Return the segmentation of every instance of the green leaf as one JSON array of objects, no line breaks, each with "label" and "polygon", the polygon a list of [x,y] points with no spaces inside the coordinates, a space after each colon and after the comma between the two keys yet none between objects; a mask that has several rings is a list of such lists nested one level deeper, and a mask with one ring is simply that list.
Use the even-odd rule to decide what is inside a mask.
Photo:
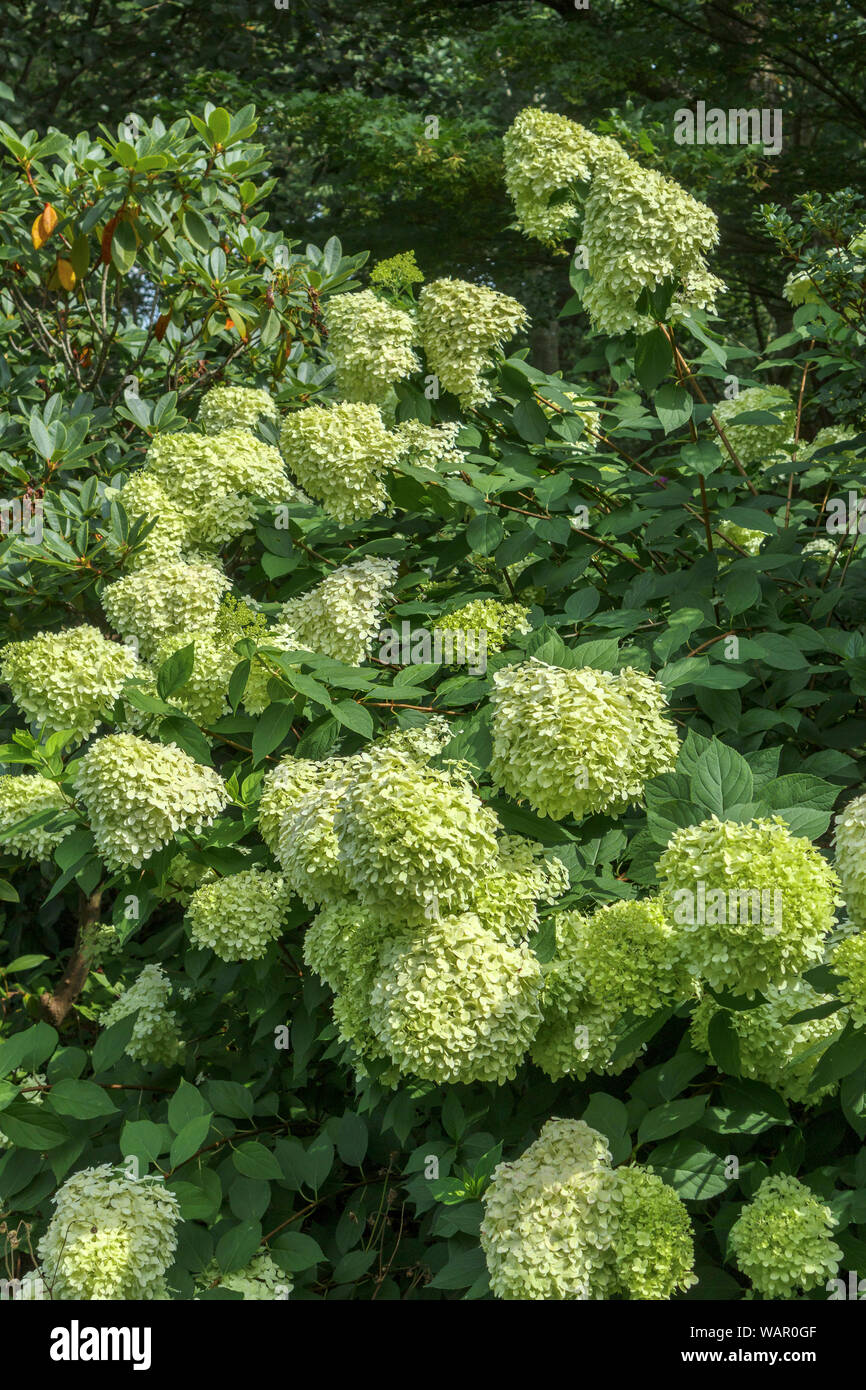
[{"label": "green leaf", "polygon": [[711,1018],[708,1033],[708,1041],[710,1053],[720,1070],[732,1076],[738,1075],[740,1068],[739,1038],[734,1028],[731,1013],[721,1010]]},{"label": "green leaf", "polygon": [[193,1157],[204,1144],[210,1131],[212,1117],[209,1113],[192,1119],[180,1129],[171,1145],[169,1160],[170,1165],[173,1169],[178,1167]]},{"label": "green leaf", "polygon": [[295,713],[293,704],[277,701],[269,705],[257,720],[252,739],[252,755],[254,766],[261,762],[280,745],[290,734]]},{"label": "green leaf", "polygon": [[170,696],[184,687],[192,674],[195,661],[195,643],[191,642],[174,653],[160,666],[157,676],[157,691],[162,700],[168,700]]},{"label": "green leaf", "polygon": [[42,1021],[13,1035],[0,1045],[0,1078],[7,1076],[13,1071],[23,1068],[34,1070],[52,1054],[57,1045],[58,1035],[54,1028]]},{"label": "green leaf", "polygon": [[112,264],[123,277],[131,270],[135,262],[137,250],[137,244],[135,232],[131,224],[125,221],[121,221],[116,224],[112,238],[110,252]]},{"label": "green leaf", "polygon": [[239,1145],[232,1154],[232,1161],[238,1172],[247,1177],[265,1181],[282,1179],[281,1167],[273,1151],[260,1141],[252,1140]]},{"label": "green leaf", "polygon": [[337,1131],[337,1151],[342,1161],[350,1166],[359,1167],[363,1162],[367,1151],[368,1141],[368,1129],[366,1120],[361,1116],[347,1110],[341,1118]]},{"label": "green leaf", "polygon": [[2,1128],[9,1141],[18,1148],[41,1151],[52,1149],[64,1143],[69,1137],[68,1130],[59,1116],[51,1112],[44,1104],[40,1106],[27,1101],[15,1101],[2,1111]]},{"label": "green leaf", "polygon": [[698,1122],[703,1114],[707,1103],[707,1096],[697,1096],[689,1098],[680,1098],[652,1109],[644,1117],[638,1130],[637,1141],[639,1145],[664,1139]]},{"label": "green leaf", "polygon": [[693,798],[709,813],[714,813],[724,820],[727,807],[752,800],[753,781],[751,769],[745,759],[735,750],[717,740],[713,740],[712,744],[698,759],[690,780]]},{"label": "green leaf", "polygon": [[725,1175],[725,1159],[707,1148],[697,1140],[682,1137],[670,1144],[661,1145],[650,1154],[646,1164],[675,1190],[682,1200],[706,1201],[718,1196],[728,1188],[731,1179]]},{"label": "green leaf", "polygon": [[466,539],[472,551],[479,554],[492,554],[503,539],[504,533],[502,522],[493,513],[485,512],[473,518],[466,530]]},{"label": "green leaf", "polygon": [[124,1053],[132,1035],[136,1020],[136,1014],[130,1014],[100,1032],[93,1049],[91,1059],[94,1073],[98,1074],[108,1071],[120,1058]]},{"label": "green leaf", "polygon": [[350,700],[343,700],[333,705],[333,714],[339,723],[368,739],[373,737],[375,729],[373,718],[370,712],[357,702]]},{"label": "green leaf", "polygon": [[542,409],[535,400],[522,400],[516,406],[513,413],[513,424],[520,437],[528,443],[541,444],[546,439],[549,426],[547,417]]},{"label": "green leaf", "polygon": [[52,1109],[59,1114],[81,1119],[91,1119],[116,1114],[117,1108],[105,1089],[90,1081],[65,1078],[54,1084],[48,1098]]},{"label": "green leaf", "polygon": [[639,337],[637,341],[634,363],[636,376],[647,394],[651,395],[669,372],[673,363],[673,355],[669,339],[661,329],[655,328]]},{"label": "green leaf", "polygon": [[324,1253],[314,1238],[297,1231],[290,1231],[282,1233],[271,1242],[271,1248],[279,1252],[281,1257],[281,1264],[292,1272],[299,1273],[325,1261]]},{"label": "green leaf", "polygon": [[856,1029],[850,1018],[843,1031],[821,1056],[810,1078],[809,1091],[813,1092],[855,1072],[866,1062],[866,1031]]},{"label": "green leaf", "polygon": [[177,1135],[190,1121],[211,1113],[202,1093],[194,1085],[183,1079],[168,1104],[167,1113],[168,1123]]},{"label": "green leaf", "polygon": [[660,387],[654,396],[653,403],[656,414],[666,435],[683,425],[692,417],[693,399],[684,388],[678,385],[667,384]]},{"label": "green leaf", "polygon": [[262,1227],[260,1222],[248,1220],[239,1222],[230,1228],[221,1238],[217,1244],[215,1255],[218,1266],[223,1273],[228,1273],[241,1268],[250,1263],[257,1251],[262,1239]]}]

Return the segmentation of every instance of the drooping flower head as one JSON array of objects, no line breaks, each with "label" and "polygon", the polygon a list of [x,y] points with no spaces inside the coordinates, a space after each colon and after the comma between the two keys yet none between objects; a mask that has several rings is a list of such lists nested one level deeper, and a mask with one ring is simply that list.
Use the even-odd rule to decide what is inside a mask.
[{"label": "drooping flower head", "polygon": [[221,598],[231,584],[222,570],[213,565],[176,563],[158,567],[147,567],[108,585],[102,594],[102,606],[112,626],[124,636],[138,640],[141,656],[146,660],[153,656],[164,638],[212,628],[219,610]]},{"label": "drooping flower head", "polygon": [[566,1074],[584,1078],[591,1072],[618,1073],[634,1062],[636,1053],[623,1054],[614,1061],[622,1019],[628,1014],[640,1019],[693,995],[696,986],[680,962],[675,930],[659,898],[650,897],[637,901],[626,900],[597,908],[590,917],[571,910],[556,917],[556,955],[545,968],[542,1007],[544,1019],[533,1045],[532,1059],[555,1080]]},{"label": "drooping flower head", "polygon": [[539,1024],[540,965],[526,944],[511,945],[486,928],[473,913],[453,917],[441,917],[407,943],[399,939],[386,949],[370,997],[370,1023],[388,1056],[401,1071],[441,1085],[477,1081],[502,1083],[514,1077]]},{"label": "drooping flower head", "polygon": [[400,440],[385,428],[378,406],[369,403],[343,402],[325,406],[313,405],[290,413],[284,422],[281,434],[281,447],[289,467],[306,493],[321,503],[327,513],[343,525],[363,520],[384,509],[387,496],[382,476],[400,453]]},{"label": "drooping flower head", "polygon": [[420,292],[418,316],[422,342],[430,369],[438,377],[441,387],[457,396],[464,407],[473,407],[492,399],[492,393],[485,376],[494,364],[495,356],[505,342],[528,322],[526,311],[516,300],[484,286],[447,278],[430,283]]},{"label": "drooping flower head", "polygon": [[372,640],[378,632],[384,607],[393,597],[392,588],[398,568],[395,561],[373,556],[339,566],[326,575],[323,580],[307,593],[287,601],[280,611],[278,629],[296,650],[307,650],[353,665],[359,665],[368,657]]},{"label": "drooping flower head", "polygon": [[287,477],[279,451],[258,439],[247,428],[235,427],[208,435],[186,432],[160,434],[153,439],[145,463],[145,473],[155,480],[188,520],[188,539],[193,545],[219,547],[253,527],[254,497],[275,504],[302,499]]},{"label": "drooping flower head", "polygon": [[[786,1099],[810,1106],[838,1090],[838,1082],[813,1091],[809,1089],[811,1075],[823,1052],[836,1037],[847,1016],[845,1011],[792,1023],[791,1019],[799,1013],[812,1011],[830,1003],[830,997],[817,992],[803,979],[793,979],[780,988],[768,985],[761,991],[767,1002],[752,1009],[729,1011],[729,1021],[738,1042],[740,1074],[770,1086]],[[722,1008],[708,995],[701,1001],[692,1018],[691,1038],[694,1048],[710,1056],[709,1027]]]},{"label": "drooping flower head", "polygon": [[[7,851],[38,860],[48,857],[73,827],[68,825],[57,828],[57,816],[69,810],[69,804],[56,782],[37,774],[1,774],[0,779],[0,847]],[[26,829],[14,828],[29,817],[42,816],[41,822]]]},{"label": "drooping flower head", "polygon": [[133,1031],[126,1048],[128,1055],[145,1065],[170,1066],[177,1062],[182,1055],[183,1045],[178,1029],[176,1015],[167,1008],[171,993],[171,983],[160,965],[146,965],[134,982],[103,1015],[101,1021],[104,1029],[131,1015],[135,1016]]},{"label": "drooping flower head", "polygon": [[254,430],[260,418],[276,420],[277,412],[275,404],[269,393],[264,389],[221,385],[210,388],[202,397],[198,414],[198,425],[205,434],[214,435],[228,429],[239,428]]},{"label": "drooping flower head", "polygon": [[421,364],[413,349],[416,331],[412,318],[406,312],[387,303],[372,290],[367,289],[354,293],[334,296],[327,303],[325,319],[328,330],[328,348],[337,368],[337,389],[346,400],[382,403],[394,383],[418,370]]},{"label": "drooping flower head", "polygon": [[124,685],[136,672],[137,664],[134,654],[127,647],[107,639],[93,625],[84,625],[53,632],[42,632],[29,639],[7,643],[0,653],[0,679],[10,687],[15,702],[28,718],[41,725],[44,731],[71,730],[78,742],[88,737],[110,712]]},{"label": "drooping flower head", "polygon": [[696,1282],[691,1272],[694,1258],[690,1219],[681,1201],[660,1179],[638,1167],[613,1169],[606,1139],[581,1120],[552,1119],[545,1124],[538,1139],[514,1162],[499,1164],[483,1197],[485,1211],[480,1235],[494,1294],[508,1300],[605,1300],[617,1297],[663,1300]]},{"label": "drooping flower head", "polygon": [[524,233],[554,247],[572,231],[579,212],[578,205],[572,200],[553,197],[564,193],[571,185],[587,183],[600,167],[622,165],[629,157],[614,139],[595,135],[584,127],[556,113],[530,107],[521,111],[503,138],[503,147],[506,187],[515,207],[518,222]]},{"label": "drooping flower head", "polygon": [[201,885],[193,893],[186,915],[193,944],[211,948],[221,959],[228,961],[260,959],[264,954],[269,944],[280,936],[290,903],[286,884],[282,875],[255,866]]}]

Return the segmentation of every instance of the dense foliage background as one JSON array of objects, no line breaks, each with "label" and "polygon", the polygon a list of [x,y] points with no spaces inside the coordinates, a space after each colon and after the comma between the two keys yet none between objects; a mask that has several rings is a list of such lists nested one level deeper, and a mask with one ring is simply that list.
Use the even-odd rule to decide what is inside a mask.
[{"label": "dense foliage background", "polygon": [[[489,598],[525,605],[531,630],[512,635],[479,676],[441,664],[273,657],[264,712],[245,713],[241,695],[256,647],[241,645],[229,666],[231,712],[206,722],[184,707],[187,659],[162,664],[156,685],[129,698],[155,737],[219,772],[232,798],[223,816],[129,872],[106,865],[79,807],[72,831],[44,857],[3,852],[0,957],[0,1193],[8,1277],[32,1268],[57,1187],[80,1167],[135,1160],[176,1192],[184,1219],[168,1284],[181,1298],[234,1296],[217,1283],[266,1249],[301,1298],[489,1298],[479,1232],[482,1193],[498,1160],[518,1156],[550,1117],[582,1117],[609,1139],[615,1162],[647,1165],[685,1200],[695,1231],[698,1279],[687,1298],[743,1298],[750,1287],[726,1243],[731,1226],[769,1173],[799,1176],[829,1205],[845,1269],[866,1271],[866,1034],[826,962],[805,972],[831,1025],[816,1048],[809,1095],[746,1074],[738,1022],[763,1000],[717,989],[718,1019],[702,1052],[688,1029],[694,1000],[620,1021],[619,1057],[644,1049],[625,1070],[552,1080],[528,1060],[511,1083],[442,1086],[357,1072],[331,1016],[332,993],[303,962],[309,907],[294,898],[282,938],[259,960],[228,963],[191,942],[171,874],[176,853],[222,877],[270,859],[255,825],[263,775],[286,757],[350,756],[389,731],[445,715],[452,738],[439,759],[460,758],[505,831],[535,840],[566,867],[570,884],[556,911],[631,900],[658,888],[657,862],[672,834],[714,815],[739,823],[776,813],[832,860],[832,816],[863,783],[866,571],[855,531],[827,532],[836,500],[858,495],[864,449],[862,180],[864,108],[856,80],[865,12],[857,4],[596,2],[588,13],[562,4],[294,4],[287,12],[233,3],[69,5],[12,0],[4,12],[0,193],[0,458],[6,495],[43,504],[42,542],[13,533],[0,542],[4,641],[87,623],[112,636],[101,601],[106,586],[133,571],[150,524],[111,491],[138,470],[155,435],[193,430],[201,397],[216,383],[268,389],[283,419],[339,397],[326,319],[333,296],[366,288],[379,261],[413,249],[426,283],[450,275],[513,295],[531,316],[491,366],[491,400],[473,406],[431,391],[429,360],[398,384],[393,424],[451,425],[462,457],[427,469],[406,458],[386,475],[390,509],[343,525],[317,503],[292,501],[285,525],[266,501],[220,555],[232,585],[270,617],[350,559],[392,558],[400,567],[383,622],[428,627],[455,605]],[[718,316],[695,310],[670,325],[671,283],[645,298],[641,331],[601,335],[582,309],[585,275],[570,254],[521,235],[503,181],[502,136],[520,110],[534,104],[616,137],[645,168],[664,170],[718,213],[722,235],[713,268],[729,285]],[[644,808],[551,821],[493,783],[490,699],[497,670],[531,656],[559,668],[650,672],[665,689],[682,744],[676,769],[647,783]],[[671,114],[696,102],[783,107],[786,145],[773,161],[754,148],[676,146]],[[146,1065],[127,1054],[132,1020],[99,1021],[148,964],[166,969],[185,1052],[172,1066]],[[0,754],[7,774],[33,769],[70,789],[81,748],[24,717],[7,691]],[[556,959],[550,906],[532,945],[544,967]],[[770,385],[784,393],[738,415],[737,393]],[[102,957],[82,951],[94,922],[116,928]],[[811,291],[799,305],[782,293],[790,271],[804,271]],[[397,277],[390,301],[412,309],[419,291]],[[122,700],[99,732],[130,726]],[[20,835],[54,825],[48,812],[16,827]],[[279,423],[262,419],[257,435],[276,446]]]}]

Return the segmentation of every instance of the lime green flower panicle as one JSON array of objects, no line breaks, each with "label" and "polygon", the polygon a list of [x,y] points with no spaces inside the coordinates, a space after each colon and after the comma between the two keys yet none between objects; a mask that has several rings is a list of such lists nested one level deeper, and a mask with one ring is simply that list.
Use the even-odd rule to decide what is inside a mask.
[{"label": "lime green flower panicle", "polygon": [[832,1239],[835,1222],[831,1212],[808,1187],[790,1175],[771,1175],[763,1180],[752,1201],[744,1207],[729,1236],[729,1245],[739,1268],[750,1280],[756,1292],[768,1299],[791,1299],[799,1293],[819,1287],[835,1276],[842,1259],[842,1252]]},{"label": "lime green flower panicle", "polygon": [[134,982],[102,1016],[101,1022],[104,1029],[131,1015],[136,1016],[133,1031],[126,1049],[129,1056],[145,1065],[160,1066],[171,1066],[180,1060],[183,1050],[183,1043],[179,1033],[176,1015],[167,1008],[171,993],[171,983],[160,965],[149,965],[144,967]]},{"label": "lime green flower panicle", "polygon": [[487,287],[453,279],[440,279],[424,287],[419,297],[418,318],[422,342],[430,369],[438,377],[441,387],[457,396],[464,407],[474,407],[493,398],[485,375],[493,367],[496,352],[528,322],[526,311],[516,300]]},{"label": "lime green flower panicle", "polygon": [[793,836],[779,815],[746,823],[722,821],[715,816],[676,832],[658,861],[657,870],[665,904],[677,927],[685,966],[715,989],[750,995],[772,985],[781,985],[822,960],[826,935],[833,927],[839,882],[833,870],[806,838]]},{"label": "lime green flower panicle", "polygon": [[198,425],[205,434],[214,435],[231,428],[243,428],[253,431],[261,418],[276,420],[277,416],[276,406],[270,394],[263,389],[221,385],[213,387],[202,397],[198,414]]},{"label": "lime green flower panicle", "polygon": [[132,651],[120,644],[106,639],[95,626],[85,625],[53,632],[42,632],[25,641],[7,643],[0,653],[0,679],[10,687],[15,702],[27,717],[41,726],[45,732],[70,729],[79,743],[94,732],[112,708],[125,683],[136,673],[138,664]]},{"label": "lime green flower panicle", "polygon": [[[793,398],[785,388],[772,386],[747,388],[732,399],[719,402],[714,408],[715,414],[737,456],[744,465],[767,463],[777,451],[790,449],[793,445],[795,418]],[[764,412],[777,416],[778,423],[735,423],[736,417],[749,412]]]},{"label": "lime green flower panicle", "polygon": [[223,782],[214,770],[203,766],[175,745],[156,744],[132,734],[112,734],[96,741],[75,766],[75,788],[86,807],[96,843],[107,864],[118,867],[138,867],[182,830],[198,831],[210,824],[229,802]]},{"label": "lime green flower panicle", "polygon": [[646,780],[675,766],[678,744],[675,726],[665,717],[666,699],[663,688],[651,678],[627,667],[616,675],[588,668],[567,670],[533,661],[501,669],[494,674],[491,772],[495,783],[516,799],[527,800],[539,814],[559,821],[570,814],[578,818],[594,813],[620,814],[630,803],[640,803]]},{"label": "lime green flower panicle", "polygon": [[514,1162],[499,1164],[482,1199],[485,1207],[480,1236],[494,1294],[506,1300],[606,1300],[614,1298],[666,1300],[695,1283],[693,1237],[687,1211],[676,1194],[658,1178],[639,1167],[613,1169],[607,1140],[581,1120],[553,1119],[545,1124],[538,1139]]},{"label": "lime green flower panicle", "polygon": [[835,867],[840,879],[842,896],[845,903],[850,921],[860,928],[866,927],[866,795],[861,795],[849,802],[836,818],[834,838],[835,854]]},{"label": "lime green flower panicle", "polygon": [[255,867],[201,885],[194,891],[186,913],[191,939],[195,945],[212,949],[222,960],[231,961],[259,959],[264,955],[269,944],[279,938],[289,909],[290,899],[283,875]]},{"label": "lime green flower panicle", "polygon": [[486,928],[473,913],[436,920],[408,945],[399,940],[386,950],[370,999],[370,1024],[399,1070],[440,1085],[484,1081],[500,1084],[514,1078],[540,1022],[539,1000],[541,973],[537,958],[526,944],[511,945]]},{"label": "lime green flower panicle", "polygon": [[325,316],[328,333],[328,348],[337,368],[337,389],[346,400],[382,403],[393,384],[419,369],[420,362],[412,347],[416,336],[415,324],[409,314],[385,302],[370,289],[350,294],[337,295],[328,301]]},{"label": "lime green flower panicle", "polygon": [[326,406],[313,405],[290,413],[282,426],[281,447],[289,467],[306,493],[320,503],[328,514],[343,525],[368,518],[385,508],[387,497],[383,476],[402,451],[398,436],[388,431],[375,404],[360,402],[341,402]]},{"label": "lime green flower panicle", "polygon": [[55,782],[38,774],[1,774],[0,779],[0,848],[36,860],[47,858],[72,829],[72,824],[58,829],[53,827],[50,821],[25,829],[14,829],[20,822],[46,811],[64,812],[69,810],[69,803]]},{"label": "lime green flower panicle", "polygon": [[144,1176],[136,1180],[108,1164],[81,1170],[65,1181],[53,1199],[55,1211],[37,1248],[42,1277],[55,1300],[158,1300],[168,1298],[164,1275],[173,1262],[177,1241],[176,1228],[181,1219],[178,1199],[161,1179]]},{"label": "lime green flower panicle", "polygon": [[137,640],[143,660],[152,659],[164,638],[213,628],[223,595],[230,587],[230,582],[222,570],[213,565],[176,563],[160,567],[147,567],[108,585],[101,596],[103,609],[111,625],[126,638]]}]

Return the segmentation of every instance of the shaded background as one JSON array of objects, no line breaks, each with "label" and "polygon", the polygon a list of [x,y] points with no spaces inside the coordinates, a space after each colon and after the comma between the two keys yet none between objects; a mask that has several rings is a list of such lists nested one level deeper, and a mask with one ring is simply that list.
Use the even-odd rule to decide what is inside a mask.
[{"label": "shaded background", "polygon": [[[501,175],[501,136],[521,107],[536,102],[619,138],[643,163],[666,170],[716,210],[723,235],[715,266],[729,285],[723,312],[736,333],[755,347],[789,326],[790,310],[780,293],[785,271],[774,248],[753,219],[763,201],[792,207],[798,193],[864,186],[866,4],[845,0],[591,0],[591,10],[576,10],[572,0],[364,0],[289,0],[286,10],[264,0],[98,0],[74,5],[57,0],[5,0],[0,19],[0,55],[5,79],[15,92],[15,110],[2,113],[16,125],[96,130],[101,121],[114,127],[131,112],[170,120],[209,101],[235,109],[255,101],[276,182],[269,201],[273,219],[290,235],[320,244],[336,232],[348,253],[370,248],[374,261],[412,247],[427,278],[442,274],[485,279],[525,303],[533,316],[532,360],[545,370],[567,369],[583,345],[586,321],[556,318],[569,293],[564,260],[516,232]],[[673,112],[700,100],[713,107],[772,106],[784,110],[784,151],[774,159],[741,147],[681,147],[673,142]]]}]

